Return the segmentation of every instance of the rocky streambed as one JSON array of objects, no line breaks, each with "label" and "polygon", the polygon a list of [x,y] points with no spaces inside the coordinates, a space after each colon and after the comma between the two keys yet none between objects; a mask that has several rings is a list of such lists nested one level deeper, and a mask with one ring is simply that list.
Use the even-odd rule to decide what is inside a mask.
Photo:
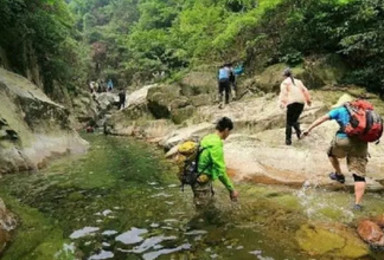
[{"label": "rocky streambed", "polygon": [[[356,213],[350,210],[351,197],[348,191],[331,191],[314,186],[308,183],[298,189],[277,185],[251,184],[242,182],[236,183],[241,195],[239,203],[230,203],[226,190],[219,184],[215,185],[216,192],[215,207],[205,212],[196,212],[192,203],[192,193],[188,188],[184,193],[180,191],[174,166],[164,159],[163,152],[151,145],[130,138],[110,137],[94,134],[85,137],[92,145],[88,154],[58,160],[36,174],[7,175],[0,180],[0,196],[6,200],[10,209],[19,216],[21,224],[14,234],[12,241],[3,254],[2,259],[177,259],[181,258],[200,259],[382,259],[384,255],[369,248],[356,234],[357,220],[363,217],[363,213]],[[382,214],[383,203],[382,194],[368,192],[365,214],[377,215]]]}]

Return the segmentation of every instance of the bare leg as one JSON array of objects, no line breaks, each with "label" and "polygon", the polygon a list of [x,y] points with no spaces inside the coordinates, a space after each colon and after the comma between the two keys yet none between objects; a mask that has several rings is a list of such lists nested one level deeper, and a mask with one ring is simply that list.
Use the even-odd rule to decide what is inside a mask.
[{"label": "bare leg", "polygon": [[355,204],[360,204],[362,200],[365,190],[366,183],[364,182],[355,182],[355,187],[354,185],[355,193]]},{"label": "bare leg", "polygon": [[341,175],[342,175],[342,174],[339,161],[337,157],[331,156],[328,157],[332,165],[335,170],[335,173]]}]

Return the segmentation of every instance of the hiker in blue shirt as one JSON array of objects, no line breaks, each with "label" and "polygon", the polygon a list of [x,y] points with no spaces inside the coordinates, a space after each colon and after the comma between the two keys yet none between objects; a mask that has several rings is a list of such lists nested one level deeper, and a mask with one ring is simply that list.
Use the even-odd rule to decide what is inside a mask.
[{"label": "hiker in blue shirt", "polygon": [[109,78],[107,85],[108,91],[112,91],[112,90],[114,86],[113,81],[110,79]]},{"label": "hiker in blue shirt", "polygon": [[226,64],[219,68],[218,79],[219,97],[219,101],[220,103],[219,108],[224,108],[224,105],[229,103],[229,97],[231,90],[231,84],[230,79],[233,75],[233,72],[231,68],[232,64]]},{"label": "hiker in blue shirt", "polygon": [[336,120],[340,127],[335,136],[327,152],[330,161],[335,171],[329,174],[330,178],[343,184],[345,182],[345,178],[341,170],[339,160],[341,158],[347,158],[347,166],[349,171],[352,175],[354,180],[355,200],[354,209],[359,210],[362,208],[361,203],[365,190],[366,184],[365,180],[368,150],[368,143],[359,139],[358,137],[350,137],[344,132],[345,126],[350,122],[350,115],[346,107],[343,106],[348,100],[340,100],[337,105],[335,105],[336,108],[332,110],[327,114],[319,118],[309,126],[309,128],[302,133],[306,136],[316,127],[329,120]]}]

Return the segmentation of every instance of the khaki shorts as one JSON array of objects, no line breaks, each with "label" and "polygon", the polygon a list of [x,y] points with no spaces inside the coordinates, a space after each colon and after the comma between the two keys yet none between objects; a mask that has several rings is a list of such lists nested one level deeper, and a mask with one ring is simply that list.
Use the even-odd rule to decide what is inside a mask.
[{"label": "khaki shorts", "polygon": [[328,150],[328,156],[333,156],[339,158],[347,158],[347,166],[350,173],[358,175],[365,178],[366,173],[366,169],[368,150],[368,144],[356,138],[342,138],[336,136],[332,141],[331,145]]},{"label": "khaki shorts", "polygon": [[201,209],[206,208],[213,202],[212,197],[213,197],[212,182],[210,181],[205,182],[207,183],[202,183],[196,182],[196,183],[192,185],[192,189],[194,196],[194,203],[197,209]]}]

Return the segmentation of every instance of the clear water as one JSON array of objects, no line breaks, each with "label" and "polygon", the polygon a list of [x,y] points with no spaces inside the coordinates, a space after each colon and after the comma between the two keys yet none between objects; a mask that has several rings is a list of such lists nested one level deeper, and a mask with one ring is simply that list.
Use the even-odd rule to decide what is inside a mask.
[{"label": "clear water", "polygon": [[[350,210],[352,199],[352,192],[347,190],[334,192],[322,190],[311,186],[306,186],[299,190],[284,187],[249,184],[237,184],[241,197],[239,203],[231,203],[227,197],[227,193],[220,183],[216,184],[216,206],[205,212],[196,212],[192,203],[192,193],[187,189],[183,194],[179,189],[174,166],[163,159],[163,152],[149,145],[130,139],[97,135],[85,136],[91,142],[91,149],[85,156],[66,158],[55,162],[46,169],[37,173],[11,175],[0,178],[0,195],[6,202],[11,210],[19,216],[21,224],[14,234],[13,240],[4,253],[2,259],[20,260],[27,259],[190,259],[346,259],[341,257],[335,257],[329,252],[322,254],[311,254],[299,249],[296,232],[303,224],[316,221],[330,224],[341,223],[353,229],[357,219],[364,216],[383,213],[384,205],[381,193],[368,193],[366,197],[366,208],[364,213],[356,214]],[[383,253],[371,253],[362,259],[384,259]]]}]

